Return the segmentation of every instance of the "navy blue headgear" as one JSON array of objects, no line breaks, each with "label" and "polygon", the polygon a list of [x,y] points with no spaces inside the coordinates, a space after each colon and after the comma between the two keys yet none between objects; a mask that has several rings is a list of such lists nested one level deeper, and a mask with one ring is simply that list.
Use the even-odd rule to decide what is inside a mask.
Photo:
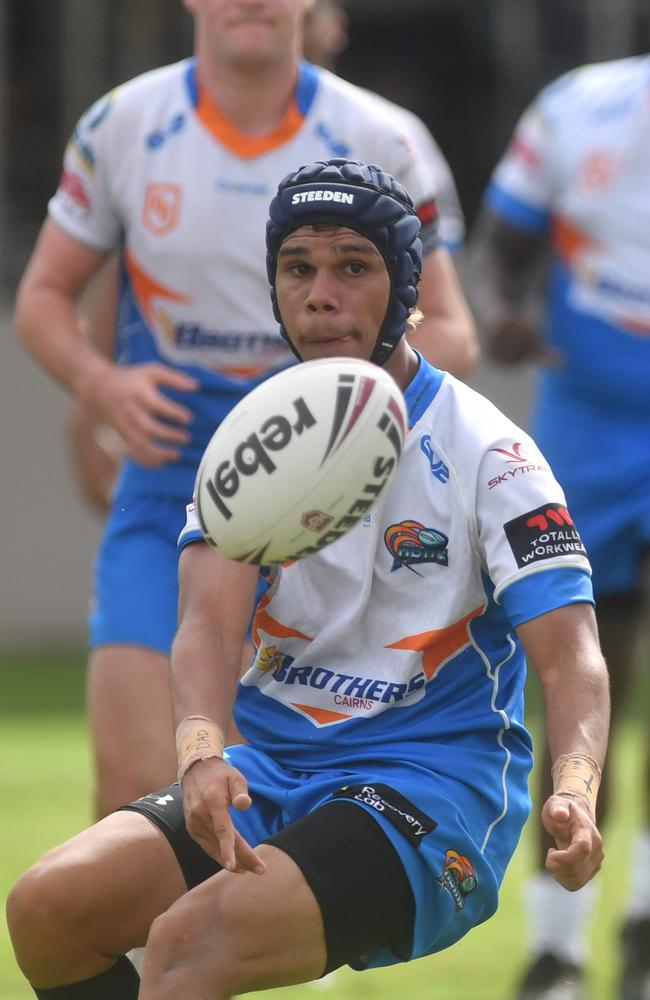
[{"label": "navy blue headgear", "polygon": [[287,334],[278,306],[275,286],[278,250],[287,235],[301,226],[322,223],[337,224],[359,232],[376,246],[385,262],[391,283],[388,307],[370,360],[379,365],[384,364],[405,332],[407,319],[418,298],[417,285],[422,271],[422,245],[419,237],[420,223],[407,190],[390,175],[376,167],[340,157],[304,166],[283,179],[271,204],[266,230],[267,268],[274,314],[282,334],[299,357]]}]

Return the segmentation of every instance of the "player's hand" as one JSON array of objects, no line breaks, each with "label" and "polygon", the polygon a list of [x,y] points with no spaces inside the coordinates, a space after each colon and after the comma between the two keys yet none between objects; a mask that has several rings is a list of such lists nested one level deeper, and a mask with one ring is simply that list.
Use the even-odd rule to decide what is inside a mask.
[{"label": "player's hand", "polygon": [[604,856],[602,838],[588,810],[579,800],[559,795],[552,795],[545,803],[542,810],[542,822],[548,833],[555,839],[557,847],[549,849],[546,858],[546,867],[563,887],[570,891],[575,891],[583,887],[600,869]]},{"label": "player's hand", "polygon": [[539,336],[537,323],[530,317],[522,313],[513,313],[503,317],[500,321],[492,325],[487,331],[488,350],[491,357],[501,364],[512,365],[528,361],[532,361],[556,368],[560,362],[557,352],[544,343]]},{"label": "player's hand", "polygon": [[166,396],[162,390],[166,387],[183,392],[195,392],[199,386],[197,380],[180,371],[159,363],[147,363],[127,367],[116,364],[105,370],[86,387],[84,402],[92,407],[101,419],[118,433],[128,454],[140,464],[149,467],[158,467],[179,457],[180,447],[191,439],[187,428],[193,417],[188,408]]},{"label": "player's hand", "polygon": [[236,830],[229,812],[230,807],[242,810],[250,808],[251,802],[245,777],[236,768],[219,758],[210,758],[194,764],[185,774],[182,785],[186,826],[190,835],[204,850],[227,870],[236,873],[251,872],[262,874],[265,869],[264,862]]}]

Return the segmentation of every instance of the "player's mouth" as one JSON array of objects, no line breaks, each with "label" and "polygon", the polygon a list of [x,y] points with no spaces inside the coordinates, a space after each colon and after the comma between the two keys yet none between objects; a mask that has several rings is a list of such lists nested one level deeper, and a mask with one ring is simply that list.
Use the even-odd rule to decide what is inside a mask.
[{"label": "player's mouth", "polygon": [[354,338],[351,334],[344,334],[346,335],[319,337],[317,338],[310,338],[305,341],[310,346],[324,346],[332,344],[347,343],[352,342]]}]

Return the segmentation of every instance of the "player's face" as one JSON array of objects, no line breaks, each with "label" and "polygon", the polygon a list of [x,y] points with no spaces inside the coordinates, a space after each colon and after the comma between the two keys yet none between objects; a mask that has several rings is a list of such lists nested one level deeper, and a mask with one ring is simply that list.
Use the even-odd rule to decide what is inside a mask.
[{"label": "player's face", "polygon": [[285,239],[278,253],[276,280],[276,294],[284,325],[296,350],[305,361],[324,357],[345,356],[369,359],[387,310],[390,292],[390,279],[383,259],[374,244],[353,230],[346,228],[314,228],[306,226],[296,230]]},{"label": "player's face", "polygon": [[308,0],[184,0],[186,6],[196,17],[197,51],[207,51],[218,61],[239,67],[249,65],[253,67],[261,63],[269,63],[296,53],[301,42],[303,19]]}]

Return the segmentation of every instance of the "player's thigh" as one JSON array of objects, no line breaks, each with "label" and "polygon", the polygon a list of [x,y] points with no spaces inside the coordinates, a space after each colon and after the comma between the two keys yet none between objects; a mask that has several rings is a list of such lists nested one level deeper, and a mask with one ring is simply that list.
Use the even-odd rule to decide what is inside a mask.
[{"label": "player's thigh", "polygon": [[31,941],[33,950],[75,951],[117,956],[146,941],[152,921],[186,891],[186,883],[168,840],[145,816],[119,811],[48,853],[25,874],[14,889],[8,905],[8,916],[19,951],[27,948],[19,942]]},{"label": "player's thigh", "polygon": [[321,975],[326,963],[326,948],[319,904],[296,863],[283,850],[262,844],[257,850],[267,865],[264,875],[220,873],[195,888],[178,902],[154,924],[150,938],[142,996],[148,997],[147,989],[159,974],[173,968],[191,970],[192,979],[219,996],[313,980]]}]

